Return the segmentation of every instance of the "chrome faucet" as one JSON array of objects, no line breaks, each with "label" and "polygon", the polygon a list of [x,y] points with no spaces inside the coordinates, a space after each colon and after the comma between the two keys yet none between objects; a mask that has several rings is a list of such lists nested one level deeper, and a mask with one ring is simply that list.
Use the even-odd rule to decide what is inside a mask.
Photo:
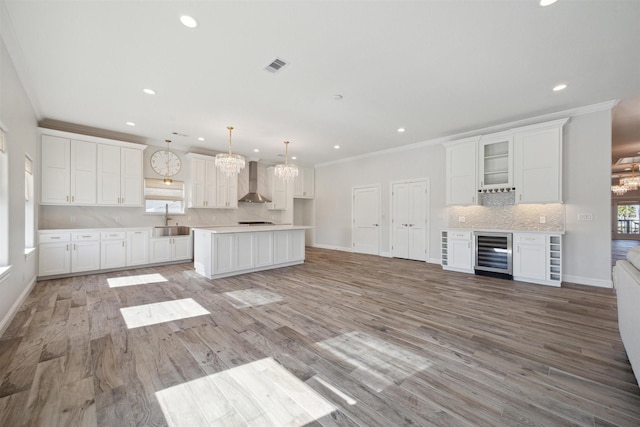
[{"label": "chrome faucet", "polygon": [[168,221],[173,219],[168,216],[169,215],[168,208],[168,204],[165,204],[165,226],[168,226]]}]

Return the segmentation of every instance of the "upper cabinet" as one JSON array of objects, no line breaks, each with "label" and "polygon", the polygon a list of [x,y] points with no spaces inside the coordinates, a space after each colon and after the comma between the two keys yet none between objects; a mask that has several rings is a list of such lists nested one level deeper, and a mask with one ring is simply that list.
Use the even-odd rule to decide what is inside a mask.
[{"label": "upper cabinet", "polygon": [[215,158],[211,156],[189,153],[187,155],[190,161],[191,171],[191,180],[188,188],[189,196],[188,206],[191,208],[238,208],[238,176],[228,177],[217,169],[215,165]]},{"label": "upper cabinet", "polygon": [[477,176],[476,157],[477,144],[479,137],[474,137],[448,143],[445,144],[446,150],[446,199],[447,205],[473,205],[477,204],[477,184],[476,180]]},{"label": "upper cabinet", "polygon": [[557,203],[562,202],[562,129],[567,120],[565,119],[521,129],[514,137],[514,160],[516,199],[516,203]]},{"label": "upper cabinet", "polygon": [[293,198],[303,198],[312,199],[314,196],[314,188],[315,178],[314,174],[315,170],[312,168],[303,168],[299,167],[299,175],[294,178],[294,187]]},{"label": "upper cabinet", "polygon": [[113,205],[137,207],[143,206],[143,155],[141,150],[102,144],[98,144],[97,166],[98,178],[97,192],[99,205]]},{"label": "upper cabinet", "polygon": [[51,205],[104,205],[143,206],[143,158],[142,153],[146,145],[136,144],[93,137],[46,129],[41,129],[41,157],[42,161],[41,172],[41,203]]},{"label": "upper cabinet", "polygon": [[513,137],[511,133],[501,133],[483,136],[478,143],[478,174],[479,184],[478,189],[483,190],[512,188],[513,184],[513,163],[512,159],[513,151]]},{"label": "upper cabinet", "polygon": [[533,203],[562,203],[562,129],[568,119],[561,119],[502,132],[445,143],[446,155],[446,205],[473,205],[479,203],[478,192],[511,192],[515,198],[513,202],[518,204]]}]

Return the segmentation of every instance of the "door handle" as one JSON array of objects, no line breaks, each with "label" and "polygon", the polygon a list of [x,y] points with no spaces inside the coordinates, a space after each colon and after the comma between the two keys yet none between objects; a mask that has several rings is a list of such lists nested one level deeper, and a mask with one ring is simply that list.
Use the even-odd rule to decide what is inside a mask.
[{"label": "door handle", "polygon": [[378,224],[373,224],[373,226],[377,227],[380,225]]}]

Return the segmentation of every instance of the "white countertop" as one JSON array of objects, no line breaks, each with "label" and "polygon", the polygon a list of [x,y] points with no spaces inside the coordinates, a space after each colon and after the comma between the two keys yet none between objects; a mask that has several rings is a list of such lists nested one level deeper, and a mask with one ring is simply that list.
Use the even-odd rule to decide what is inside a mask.
[{"label": "white countertop", "polygon": [[450,227],[442,229],[449,231],[458,231],[481,232],[509,233],[535,234],[559,234],[561,235],[565,234],[565,230],[527,230],[523,229],[517,230],[494,229],[472,228],[457,228]]},{"label": "white countertop", "polygon": [[310,226],[294,225],[238,225],[236,226],[223,226],[201,227],[193,227],[193,229],[200,231],[205,231],[213,233],[235,233],[248,232],[271,231],[285,230],[306,229],[314,228]]}]

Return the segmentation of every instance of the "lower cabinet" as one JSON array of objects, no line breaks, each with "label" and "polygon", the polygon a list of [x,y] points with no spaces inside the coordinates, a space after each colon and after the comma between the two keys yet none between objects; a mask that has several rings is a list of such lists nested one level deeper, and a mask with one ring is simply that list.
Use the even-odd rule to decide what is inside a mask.
[{"label": "lower cabinet", "polygon": [[513,233],[513,279],[515,280],[555,286],[561,286],[561,235],[539,234]]},{"label": "lower cabinet", "polygon": [[127,245],[126,266],[143,265],[149,263],[149,251],[150,231],[146,230],[141,230],[139,231],[128,231],[126,237]]},{"label": "lower cabinet", "polygon": [[91,271],[100,269],[100,252],[100,233],[96,232],[85,232],[81,233],[72,233],[71,256],[71,272],[78,272]]},{"label": "lower cabinet", "polygon": [[168,237],[152,238],[150,241],[150,252],[149,263],[158,263],[175,261],[180,260],[186,260],[191,259],[192,253],[191,236],[177,236],[173,237]]},{"label": "lower cabinet", "polygon": [[39,252],[39,276],[44,276],[64,274],[70,273],[71,269],[71,245],[69,233],[58,233],[40,237]]},{"label": "lower cabinet", "polygon": [[196,272],[208,278],[224,277],[249,272],[303,263],[305,255],[305,229],[247,232],[217,233],[205,230],[195,229],[194,264]]},{"label": "lower cabinet", "polygon": [[125,267],[127,258],[127,249],[126,232],[122,231],[118,231],[114,232],[101,232],[101,256],[100,269],[108,269]]},{"label": "lower cabinet", "polygon": [[441,237],[442,253],[442,263],[443,269],[470,273],[474,273],[474,246],[473,235],[471,231],[444,230]]}]

